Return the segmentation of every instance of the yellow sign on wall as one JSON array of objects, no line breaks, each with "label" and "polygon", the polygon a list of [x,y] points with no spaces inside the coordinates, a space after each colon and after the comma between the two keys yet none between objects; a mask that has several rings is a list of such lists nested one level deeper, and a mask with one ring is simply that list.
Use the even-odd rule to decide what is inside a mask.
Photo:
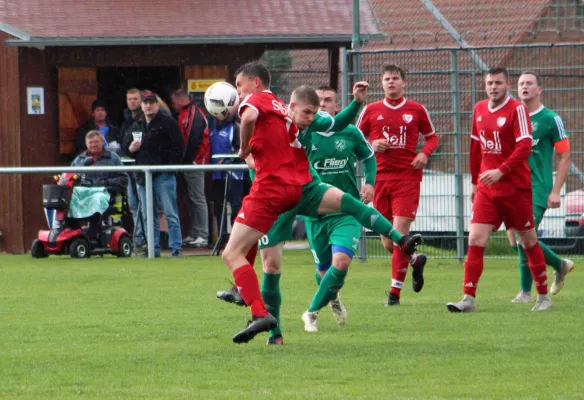
[{"label": "yellow sign on wall", "polygon": [[204,92],[213,84],[219,82],[223,82],[226,80],[222,79],[189,79],[188,82],[188,91],[189,93],[200,92]]}]

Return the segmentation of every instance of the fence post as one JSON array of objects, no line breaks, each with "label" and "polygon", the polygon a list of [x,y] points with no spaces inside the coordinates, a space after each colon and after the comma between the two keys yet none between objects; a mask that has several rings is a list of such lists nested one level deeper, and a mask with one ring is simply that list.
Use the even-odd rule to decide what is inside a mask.
[{"label": "fence post", "polygon": [[145,179],[146,205],[145,203],[146,211],[147,240],[148,254],[148,258],[155,258],[154,228],[154,211],[152,207],[153,203],[152,172],[149,170],[145,170]]},{"label": "fence post", "polygon": [[451,52],[451,75],[452,97],[452,112],[455,146],[455,193],[456,201],[455,205],[456,225],[456,240],[457,258],[461,263],[464,259],[464,200],[463,179],[462,156],[462,147],[460,117],[460,103],[458,81],[459,76],[458,65],[458,57],[457,50],[453,49]]},{"label": "fence post", "polygon": [[344,46],[340,48],[340,57],[341,79],[341,108],[345,108],[348,103],[348,88],[349,84],[348,63],[348,59],[347,50]]}]

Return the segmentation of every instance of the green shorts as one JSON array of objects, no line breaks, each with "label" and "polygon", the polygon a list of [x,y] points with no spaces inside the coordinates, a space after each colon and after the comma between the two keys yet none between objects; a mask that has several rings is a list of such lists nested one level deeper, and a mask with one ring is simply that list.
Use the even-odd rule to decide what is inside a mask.
[{"label": "green shorts", "polygon": [[[357,250],[361,233],[361,225],[351,216],[340,214],[319,219],[306,221],[306,230],[309,243],[316,265],[319,270],[325,270],[331,266],[333,250],[339,250],[352,257]],[[338,246],[344,249],[333,249]]]},{"label": "green shorts", "polygon": [[323,183],[319,180],[314,180],[304,185],[301,199],[298,205],[293,209],[279,216],[267,234],[261,237],[259,241],[259,249],[267,248],[275,246],[282,242],[288,241],[292,239],[292,235],[293,225],[297,215],[314,218],[318,217],[318,209],[324,195],[327,190],[333,186]]},{"label": "green shorts", "polygon": [[545,213],[547,209],[540,206],[534,205],[533,207],[534,221],[536,232],[537,232],[542,221]]}]

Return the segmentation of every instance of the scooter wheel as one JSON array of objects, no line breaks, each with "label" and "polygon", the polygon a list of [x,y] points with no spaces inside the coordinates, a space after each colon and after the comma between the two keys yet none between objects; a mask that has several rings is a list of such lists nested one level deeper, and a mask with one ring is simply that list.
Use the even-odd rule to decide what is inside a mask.
[{"label": "scooter wheel", "polygon": [[71,241],[69,248],[69,253],[72,258],[86,258],[90,257],[90,253],[89,244],[85,238],[80,237]]},{"label": "scooter wheel", "polygon": [[31,249],[31,254],[33,258],[44,258],[48,257],[48,255],[45,251],[44,245],[43,244],[39,239],[35,239],[32,244]]}]

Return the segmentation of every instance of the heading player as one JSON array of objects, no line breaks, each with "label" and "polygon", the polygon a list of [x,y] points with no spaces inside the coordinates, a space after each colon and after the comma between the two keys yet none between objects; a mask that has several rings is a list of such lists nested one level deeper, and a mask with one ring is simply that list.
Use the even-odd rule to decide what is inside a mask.
[{"label": "heading player", "polygon": [[[385,96],[383,100],[366,105],[358,121],[357,125],[372,144],[377,160],[377,173],[375,194],[372,205],[385,217],[393,223],[394,229],[405,235],[409,234],[411,225],[415,218],[419,203],[423,169],[426,165],[430,156],[438,148],[438,139],[426,108],[417,102],[404,98],[406,83],[406,76],[404,70],[395,65],[386,65],[382,72],[382,84]],[[385,237],[381,237],[383,245],[392,255],[391,263],[392,273],[392,280],[387,306],[395,306],[400,304],[400,294],[408,269],[408,262],[413,266],[412,285],[415,292],[421,291],[424,284],[423,271],[427,258],[421,254],[416,257],[411,257],[403,252],[392,241]],[[424,139],[424,145],[420,152],[416,152],[420,134]]]},{"label": "heading player", "polygon": [[[561,117],[541,103],[541,94],[543,89],[538,81],[539,79],[535,72],[527,71],[521,74],[518,81],[518,97],[528,109],[531,120],[533,138],[532,151],[528,161],[531,171],[533,210],[536,233],[547,208],[558,208],[560,204],[560,192],[565,183],[569,173],[570,163],[570,142]],[[574,263],[567,259],[562,260],[557,254],[540,240],[539,244],[543,251],[546,263],[554,269],[554,281],[550,289],[552,295],[556,294],[563,288],[565,275],[574,268]],[[527,265],[527,260],[524,250],[518,248],[514,232],[508,231],[509,240],[513,248],[519,251],[520,292],[511,302],[516,303],[526,303],[532,301],[531,291],[532,285],[532,278]],[[553,176],[553,158],[554,148],[559,158],[556,178],[554,183]]]},{"label": "heading player", "polygon": [[470,154],[470,169],[472,182],[471,193],[472,208],[469,235],[469,245],[467,259],[464,266],[463,299],[457,303],[447,303],[447,309],[452,312],[472,312],[476,310],[475,299],[478,282],[483,270],[484,250],[492,231],[497,230],[502,223],[517,233],[522,247],[527,255],[529,267],[536,284],[538,298],[533,310],[545,310],[552,307],[547,290],[547,280],[544,256],[541,248],[538,243],[534,223],[530,172],[527,160],[531,152],[532,141],[531,122],[526,107],[520,102],[508,96],[509,76],[505,68],[494,68],[485,73],[485,86],[488,99],[478,102],[474,107]]},{"label": "heading player", "polygon": [[267,232],[279,215],[295,207],[301,198],[303,185],[311,180],[307,160],[298,157],[296,153],[301,151],[297,137],[300,131],[292,121],[284,103],[269,91],[270,83],[270,72],[258,62],[252,62],[242,66],[236,73],[236,85],[238,93],[243,100],[239,108],[241,145],[239,152],[240,157],[245,159],[252,153],[256,163],[256,175],[248,196],[244,198],[240,213],[236,219],[228,242],[222,256],[224,262],[231,271],[236,285],[242,298],[251,309],[252,321],[247,328],[235,335],[233,339],[235,343],[247,342],[260,332],[267,331],[277,326],[277,321],[267,310],[261,296],[257,276],[250,261],[246,257],[249,251],[254,247],[261,236]]}]

